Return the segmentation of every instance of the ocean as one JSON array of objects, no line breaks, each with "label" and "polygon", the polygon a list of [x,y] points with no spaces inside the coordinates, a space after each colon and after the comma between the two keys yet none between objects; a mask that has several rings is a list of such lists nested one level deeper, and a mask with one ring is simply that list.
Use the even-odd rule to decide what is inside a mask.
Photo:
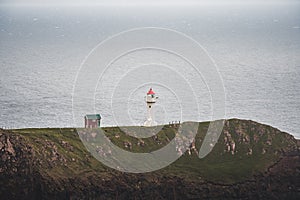
[{"label": "ocean", "polygon": [[[169,53],[151,49],[134,52],[115,61],[99,82],[95,82],[93,90],[93,99],[81,98],[82,106],[80,112],[74,112],[73,102],[74,88],[83,63],[93,49],[100,43],[114,35],[127,30],[145,27],[155,27],[177,31],[191,37],[203,47],[215,63],[223,84],[225,98],[224,105],[225,109],[224,118],[235,118],[250,119],[273,126],[300,139],[300,91],[299,87],[300,71],[300,4],[294,3],[253,6],[240,6],[172,7],[60,7],[0,6],[0,17],[0,126],[8,128],[43,127],[83,127],[83,116],[92,112],[100,113],[102,117],[102,126],[133,125],[141,125],[146,119],[146,106],[144,97],[151,86],[159,97],[155,106],[155,117],[158,124],[167,124],[173,121],[202,121],[213,120],[211,95],[204,79],[195,74],[182,59]],[[107,52],[119,47],[117,46],[107,47]],[[90,110],[90,102],[94,103],[94,110]],[[84,85],[77,85],[77,87],[84,89]],[[105,70],[101,68],[94,73]],[[83,113],[78,116],[73,113]],[[141,64],[136,68],[132,67]]]}]

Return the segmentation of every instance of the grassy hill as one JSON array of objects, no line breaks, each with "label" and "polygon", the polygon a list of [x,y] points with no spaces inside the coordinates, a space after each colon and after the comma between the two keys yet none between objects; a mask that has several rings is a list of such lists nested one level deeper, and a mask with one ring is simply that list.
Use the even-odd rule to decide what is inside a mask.
[{"label": "grassy hill", "polygon": [[[105,199],[110,198],[128,198],[139,197],[151,198],[156,195],[161,199],[180,197],[184,198],[207,197],[219,198],[221,194],[227,194],[231,197],[239,197],[255,195],[267,195],[263,197],[272,197],[273,192],[257,194],[257,190],[265,187],[270,189],[280,187],[285,188],[279,183],[265,183],[271,177],[276,178],[279,172],[281,177],[299,177],[299,148],[295,139],[290,135],[270,126],[247,120],[230,119],[226,120],[222,133],[212,151],[204,159],[199,159],[197,153],[201,146],[209,126],[209,122],[200,123],[195,140],[195,148],[188,151],[173,163],[165,168],[152,172],[140,174],[123,173],[109,168],[98,161],[88,152],[79,138],[78,129],[68,128],[19,129],[8,131],[0,130],[0,139],[1,158],[0,167],[0,195],[7,197],[9,190],[12,198],[18,198],[20,194],[27,195],[33,195],[39,198],[79,198],[84,197]],[[164,125],[156,135],[148,138],[139,139],[126,134],[123,130],[140,130],[129,127],[109,127],[103,128],[105,134],[114,144],[127,151],[139,153],[151,152],[167,145],[175,136],[178,131],[178,126]],[[289,197],[299,197],[299,185],[293,183],[294,178],[289,178],[286,187],[291,187],[291,193],[287,193]],[[92,140],[97,130],[85,130],[86,134],[86,140]],[[243,189],[247,190],[246,194],[242,193]]]}]

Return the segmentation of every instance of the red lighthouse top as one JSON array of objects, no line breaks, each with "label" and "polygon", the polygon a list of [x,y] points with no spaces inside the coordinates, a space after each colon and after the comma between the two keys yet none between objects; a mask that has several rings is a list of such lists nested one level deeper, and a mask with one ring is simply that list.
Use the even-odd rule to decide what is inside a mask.
[{"label": "red lighthouse top", "polygon": [[151,94],[150,95],[156,94],[155,93],[152,89],[151,87],[147,94],[147,95]]}]

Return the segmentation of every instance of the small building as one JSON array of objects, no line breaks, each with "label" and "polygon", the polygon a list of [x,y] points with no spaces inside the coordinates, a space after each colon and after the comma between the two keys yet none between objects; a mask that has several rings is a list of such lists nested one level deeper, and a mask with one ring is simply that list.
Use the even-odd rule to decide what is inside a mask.
[{"label": "small building", "polygon": [[147,115],[147,119],[144,124],[144,126],[154,126],[158,124],[155,122],[153,110],[153,106],[156,102],[156,101],[158,98],[155,93],[152,89],[151,87],[150,89],[147,93],[147,97],[146,95],[145,100],[146,101],[148,114]]},{"label": "small building", "polygon": [[101,118],[100,114],[89,114],[84,117],[85,124],[85,128],[96,128],[100,127],[100,124]]}]

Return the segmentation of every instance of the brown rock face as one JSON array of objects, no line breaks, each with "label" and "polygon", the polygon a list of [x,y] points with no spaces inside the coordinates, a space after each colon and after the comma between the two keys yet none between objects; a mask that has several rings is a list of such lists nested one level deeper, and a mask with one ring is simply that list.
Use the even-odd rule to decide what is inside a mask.
[{"label": "brown rock face", "polygon": [[34,154],[32,147],[26,143],[25,139],[21,135],[12,134],[7,131],[0,130],[0,156],[1,160],[0,165],[0,194],[8,199],[24,198],[27,194],[32,193],[34,189],[33,184],[35,183],[33,173],[34,163],[32,159]]}]

